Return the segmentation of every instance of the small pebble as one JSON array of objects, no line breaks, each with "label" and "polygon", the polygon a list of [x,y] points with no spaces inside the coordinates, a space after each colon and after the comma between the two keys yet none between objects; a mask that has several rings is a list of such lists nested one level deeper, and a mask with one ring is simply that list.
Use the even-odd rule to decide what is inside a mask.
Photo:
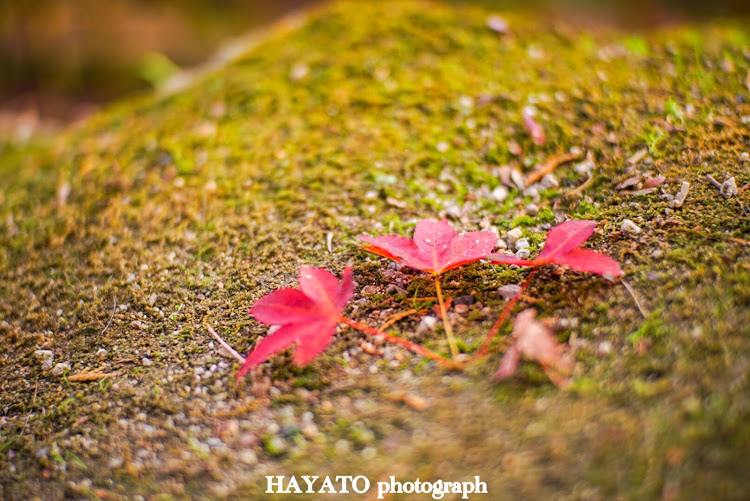
[{"label": "small pebble", "polygon": [[54,353],[49,350],[36,350],[34,354],[35,358],[40,362],[43,370],[47,370],[52,369],[54,360]]},{"label": "small pebble", "polygon": [[100,348],[96,353],[97,358],[101,359],[99,360],[105,360],[108,354],[108,353],[106,349]]},{"label": "small pebble", "polygon": [[362,295],[371,295],[375,294],[379,292],[379,287],[378,287],[374,285],[368,285],[364,287],[363,287],[361,291]]},{"label": "small pebble", "polygon": [[148,301],[149,305],[153,307],[155,304],[158,298],[157,293],[156,295],[155,293],[150,296]]},{"label": "small pebble", "polygon": [[466,295],[455,297],[453,300],[453,304],[456,305],[471,305],[475,303],[475,297],[469,294],[470,295]]},{"label": "small pebble", "polygon": [[531,246],[527,238],[521,238],[516,241],[515,246],[516,250],[526,249]]},{"label": "small pebble", "polygon": [[507,234],[507,238],[508,242],[512,245],[516,243],[516,241],[522,237],[523,233],[521,228],[517,227],[510,230]]},{"label": "small pebble", "polygon": [[490,15],[487,19],[486,23],[488,28],[493,31],[500,34],[507,34],[509,30],[509,26],[507,21],[502,17],[498,15]]},{"label": "small pebble", "polygon": [[251,448],[256,446],[259,442],[257,435],[249,432],[245,432],[240,435],[238,442],[241,447],[246,448]]},{"label": "small pebble", "polygon": [[258,458],[256,452],[250,449],[240,451],[237,455],[238,459],[243,463],[247,465],[254,465],[258,463]]},{"label": "small pebble", "polygon": [[287,443],[281,438],[277,436],[274,436],[269,439],[265,441],[264,446],[269,455],[276,457],[281,455],[285,453],[288,447]]},{"label": "small pebble", "polygon": [[621,225],[621,231],[626,234],[633,235],[639,234],[641,232],[641,228],[632,221],[628,219],[624,219]]},{"label": "small pebble", "polygon": [[587,177],[590,176],[594,169],[595,165],[593,161],[589,159],[587,159],[575,165],[574,170],[576,174]]},{"label": "small pebble", "polygon": [[491,198],[499,202],[503,202],[507,198],[508,194],[508,189],[503,186],[497,186],[491,193]]},{"label": "small pebble", "polygon": [[599,343],[597,350],[597,353],[601,355],[606,355],[610,353],[611,353],[613,347],[611,342],[606,340]]},{"label": "small pebble", "polygon": [[294,394],[300,398],[300,399],[305,400],[310,397],[310,391],[309,389],[300,387],[295,389]]},{"label": "small pebble", "polygon": [[317,437],[320,433],[318,428],[315,424],[311,422],[306,422],[308,423],[303,423],[300,427],[300,432],[305,439],[311,440]]},{"label": "small pebble", "polygon": [[52,370],[53,375],[57,376],[61,376],[62,375],[67,371],[69,371],[71,367],[70,363],[66,362],[62,362],[55,365]]},{"label": "small pebble", "polygon": [[559,183],[557,179],[552,173],[545,175],[539,183],[542,188],[546,189],[555,188],[559,187]]},{"label": "small pebble", "polygon": [[521,289],[521,287],[517,285],[513,284],[508,284],[510,285],[505,285],[498,288],[498,292],[504,300],[509,300],[515,296]]},{"label": "small pebble", "polygon": [[525,209],[526,214],[533,217],[539,214],[539,208],[537,205],[533,204],[528,204]]},{"label": "small pebble", "polygon": [[348,452],[351,448],[351,443],[347,440],[343,439],[339,439],[335,444],[334,447],[336,451],[340,453],[344,453]]},{"label": "small pebble", "polygon": [[297,62],[292,66],[290,70],[289,75],[290,80],[295,81],[299,81],[303,79],[308,75],[309,71],[309,66],[304,62]]},{"label": "small pebble", "polygon": [[459,98],[459,103],[461,107],[466,108],[473,108],[474,104],[474,102],[473,97],[464,95]]},{"label": "small pebble", "polygon": [[432,331],[435,327],[437,325],[438,321],[437,317],[431,316],[424,316],[420,322],[415,332],[415,335],[418,336],[424,335],[426,333]]},{"label": "small pebble", "polygon": [[531,197],[534,201],[538,202],[540,197],[539,191],[537,187],[536,186],[532,186],[524,190],[523,194],[527,197]]},{"label": "small pebble", "polygon": [[531,254],[530,250],[528,248],[524,248],[518,250],[515,255],[517,257],[520,259],[529,259],[529,258]]},{"label": "small pebble", "polygon": [[143,366],[147,366],[146,367],[153,365],[153,361],[149,358],[147,357],[143,357],[141,361]]},{"label": "small pebble", "polygon": [[454,310],[456,314],[462,315],[466,314],[468,312],[469,308],[467,305],[463,304],[458,304],[454,306]]},{"label": "small pebble", "polygon": [[525,178],[523,174],[517,169],[513,169],[510,174],[511,181],[517,186],[519,190],[525,189]]}]

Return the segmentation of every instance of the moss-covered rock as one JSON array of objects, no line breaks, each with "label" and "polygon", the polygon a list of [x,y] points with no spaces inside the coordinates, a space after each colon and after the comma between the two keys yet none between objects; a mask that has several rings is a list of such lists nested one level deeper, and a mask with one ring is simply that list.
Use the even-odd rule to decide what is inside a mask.
[{"label": "moss-covered rock", "polygon": [[[477,474],[488,483],[492,499],[648,499],[743,498],[750,489],[745,463],[750,444],[750,333],[749,190],[726,200],[707,179],[735,176],[740,189],[748,182],[750,32],[747,26],[713,25],[673,28],[636,35],[616,30],[585,32],[555,21],[504,13],[512,32],[502,35],[487,27],[488,12],[428,3],[326,5],[295,27],[282,26],[237,59],[177,92],[124,102],[46,144],[0,145],[0,379],[0,492],[2,499],[123,498],[264,498],[266,474],[367,475],[374,482],[395,474],[403,480],[470,480]],[[496,227],[501,235],[519,225],[535,252],[548,226],[567,217],[601,219],[601,233],[588,245],[619,260],[644,309],[645,319],[623,285],[555,269],[540,271],[527,293],[542,317],[557,317],[558,335],[574,349],[576,365],[573,387],[564,392],[551,385],[538,367],[527,363],[512,381],[497,386],[488,381],[507,343],[500,338],[491,357],[461,373],[447,373],[399,348],[375,356],[361,351],[359,334],[344,329],[324,355],[303,369],[281,354],[249,380],[235,383],[235,366],[218,352],[202,325],[210,322],[240,353],[249,350],[266,329],[245,315],[252,302],[276,287],[294,284],[300,263],[339,270],[351,260],[359,287],[375,286],[351,314],[374,325],[434,294],[430,281],[415,273],[389,291],[397,272],[358,251],[354,239],[359,233],[407,232],[419,218],[448,215],[462,230]],[[445,274],[446,294],[473,297],[468,313],[455,321],[463,350],[475,350],[504,303],[496,288],[521,281],[525,271],[474,265]],[[554,154],[571,151],[590,152],[591,165],[565,164],[534,190],[500,189],[507,166],[525,171]],[[639,174],[666,177],[656,192],[628,196],[614,186]],[[536,146],[523,127],[522,111],[533,105],[548,141]],[[34,353],[41,348],[72,368],[58,376],[42,368]],[[422,342],[434,350],[447,350],[440,331],[423,333]],[[390,328],[410,337],[420,319],[413,315]],[[684,180],[691,185],[682,207],[668,205]],[[267,448],[271,438],[289,446],[279,458]],[[619,231],[625,218],[642,228],[636,235]],[[87,369],[90,381],[74,382]]]}]

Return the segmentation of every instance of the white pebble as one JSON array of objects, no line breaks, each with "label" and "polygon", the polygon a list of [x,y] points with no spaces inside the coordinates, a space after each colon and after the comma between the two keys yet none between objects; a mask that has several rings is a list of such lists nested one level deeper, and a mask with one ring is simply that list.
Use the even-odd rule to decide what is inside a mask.
[{"label": "white pebble", "polygon": [[432,315],[423,317],[418,326],[415,333],[418,337],[422,335],[433,330],[438,323],[438,319]]},{"label": "white pebble", "polygon": [[507,238],[508,242],[512,245],[515,244],[518,239],[522,237],[523,232],[522,232],[521,228],[517,227],[512,229],[507,233]]},{"label": "white pebble", "polygon": [[43,370],[48,370],[53,367],[54,357],[54,353],[49,350],[36,350],[34,354],[35,358],[40,361]]},{"label": "white pebble", "polygon": [[243,463],[247,465],[253,465],[257,464],[258,460],[257,453],[251,449],[246,449],[238,452],[238,459]]},{"label": "white pebble", "polygon": [[517,258],[522,259],[529,259],[531,253],[530,253],[529,249],[525,248],[518,250],[515,255]]},{"label": "white pebble", "polygon": [[498,288],[498,292],[503,299],[508,300],[514,297],[522,288],[518,285],[512,284],[508,284]]},{"label": "white pebble", "polygon": [[621,231],[626,234],[635,235],[641,233],[641,228],[632,221],[628,219],[624,219],[621,225]]},{"label": "white pebble", "polygon": [[527,238],[521,238],[516,241],[515,246],[516,250],[526,249],[531,246]]},{"label": "white pebble", "polygon": [[499,202],[502,202],[507,198],[508,194],[508,189],[503,186],[497,186],[491,193],[491,198]]}]

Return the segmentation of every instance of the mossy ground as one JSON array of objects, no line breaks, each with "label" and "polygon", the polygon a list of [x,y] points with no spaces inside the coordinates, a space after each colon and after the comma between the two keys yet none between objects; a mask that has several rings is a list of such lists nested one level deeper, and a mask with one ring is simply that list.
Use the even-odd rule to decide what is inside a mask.
[{"label": "mossy ground", "polygon": [[[746,464],[750,441],[750,284],[748,192],[725,200],[704,176],[736,176],[739,186],[750,180],[749,25],[712,25],[670,28],[636,35],[616,30],[586,31],[529,15],[505,14],[513,32],[502,36],[486,28],[487,11],[430,4],[344,4],[323,7],[297,29],[280,31],[231,64],[172,95],[125,102],[46,144],[1,147],[0,177],[0,389],[0,492],[2,499],[264,498],[264,474],[366,474],[373,482],[383,478],[463,480],[479,474],[489,485],[491,499],[746,499],[750,487]],[[648,311],[645,320],[621,284],[553,269],[540,272],[528,292],[541,316],[562,318],[560,335],[576,352],[574,385],[564,392],[551,385],[538,367],[526,363],[510,382],[490,383],[506,341],[501,338],[492,356],[462,373],[446,373],[398,348],[378,357],[361,352],[359,334],[344,329],[323,356],[300,370],[283,354],[244,383],[234,382],[235,367],[215,350],[202,324],[209,322],[243,353],[266,331],[245,314],[253,301],[277,287],[293,284],[302,262],[337,270],[352,261],[358,286],[380,286],[377,295],[356,297],[354,317],[373,324],[435,290],[419,273],[404,282],[407,294],[387,290],[396,272],[356,248],[359,233],[407,232],[419,218],[447,214],[464,230],[493,225],[504,231],[520,223],[536,244],[542,240],[541,225],[563,217],[605,220],[591,247],[618,259]],[[569,164],[555,171],[561,187],[540,192],[540,216],[524,215],[529,198],[514,190],[502,204],[487,194],[499,184],[498,165],[528,168],[549,155],[575,148],[595,154],[594,181],[577,197],[559,198],[584,180]],[[454,297],[475,293],[476,302],[455,325],[465,349],[474,350],[503,306],[497,287],[522,281],[526,271],[475,265],[445,275],[445,292]],[[665,191],[675,194],[682,180],[692,183],[685,205],[669,214],[659,194],[620,196],[613,186],[640,171],[666,176]],[[536,147],[522,128],[521,110],[534,103],[549,140]],[[43,370],[33,353],[44,347],[72,368],[62,377]],[[66,378],[87,368],[117,375],[97,382],[71,382]],[[644,230],[634,238],[619,233],[620,222],[629,217]],[[448,350],[439,329],[422,340],[433,349]],[[409,336],[419,320],[412,316],[392,328]],[[401,392],[427,405],[421,412],[400,401]],[[650,154],[633,167],[625,161],[644,146]],[[311,418],[319,433],[304,428]]]}]

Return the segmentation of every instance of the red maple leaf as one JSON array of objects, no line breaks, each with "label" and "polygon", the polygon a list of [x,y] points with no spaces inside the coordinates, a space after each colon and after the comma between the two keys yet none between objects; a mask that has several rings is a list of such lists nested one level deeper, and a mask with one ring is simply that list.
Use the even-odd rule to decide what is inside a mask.
[{"label": "red maple leaf", "polygon": [[269,357],[293,344],[297,345],[293,358],[296,365],[306,365],[329,345],[334,335],[341,313],[353,294],[352,268],[345,268],[340,282],[330,271],[309,266],[301,266],[299,278],[299,289],[285,288],[277,290],[263,297],[254,304],[248,313],[260,322],[269,325],[279,325],[280,328],[263,339],[246,358],[244,364],[238,373],[237,378],[241,378],[250,370],[263,362]]},{"label": "red maple leaf", "polygon": [[402,263],[412,268],[430,273],[437,276],[446,271],[487,257],[494,247],[498,237],[490,232],[482,231],[457,234],[445,219],[439,221],[422,219],[415,228],[413,240],[397,235],[388,235],[379,237],[361,236],[361,240],[368,244],[362,247],[368,251]]},{"label": "red maple leaf", "polygon": [[523,266],[537,267],[546,264],[556,264],[566,266],[574,270],[607,276],[620,277],[623,273],[617,262],[607,256],[591,250],[578,248],[591,236],[597,224],[596,221],[580,220],[573,220],[560,224],[549,231],[544,248],[540,254],[533,260],[524,260],[511,255],[492,254],[488,256],[494,264],[513,264]]}]

